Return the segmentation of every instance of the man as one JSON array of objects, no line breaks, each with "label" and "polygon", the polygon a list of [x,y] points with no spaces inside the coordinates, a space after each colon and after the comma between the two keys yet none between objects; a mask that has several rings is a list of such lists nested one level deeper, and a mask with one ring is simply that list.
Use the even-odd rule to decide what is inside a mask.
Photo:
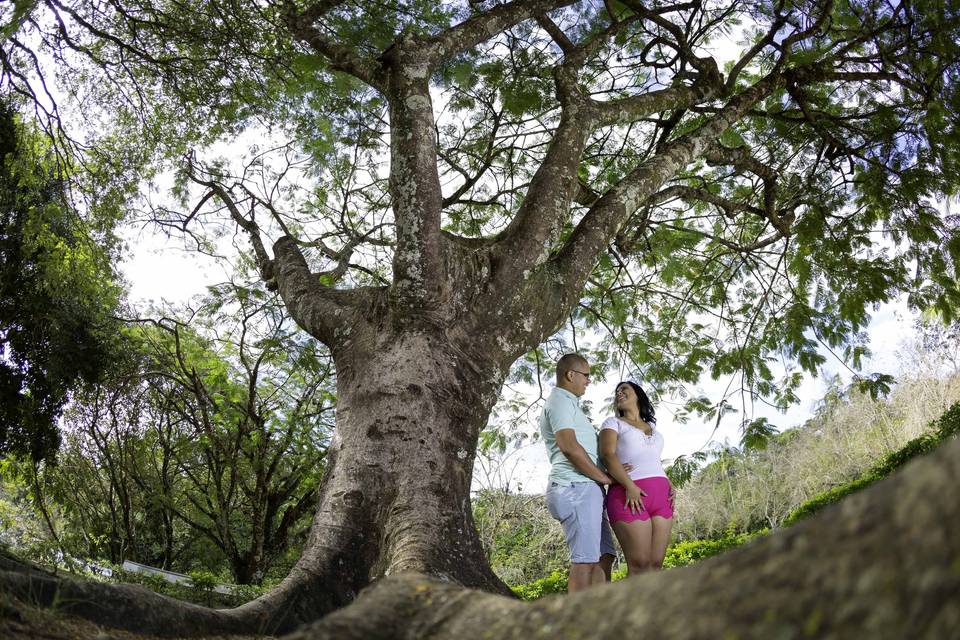
[{"label": "man", "polygon": [[597,435],[591,423],[579,407],[579,400],[590,381],[590,365],[584,357],[574,352],[560,357],[556,370],[556,386],[550,394],[540,419],[540,431],[552,465],[546,495],[548,508],[552,516],[562,523],[571,558],[567,592],[579,591],[608,580],[615,553],[612,535],[604,508],[604,492],[600,485],[609,485],[613,480],[597,466],[598,454]]}]

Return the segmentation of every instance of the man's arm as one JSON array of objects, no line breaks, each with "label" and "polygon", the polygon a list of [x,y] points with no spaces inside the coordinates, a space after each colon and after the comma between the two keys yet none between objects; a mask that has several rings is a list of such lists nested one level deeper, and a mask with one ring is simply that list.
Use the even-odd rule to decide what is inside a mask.
[{"label": "man's arm", "polygon": [[631,512],[638,513],[644,509],[642,498],[646,496],[646,492],[638,488],[629,477],[629,470],[633,468],[628,464],[622,464],[616,454],[618,434],[614,429],[601,429],[599,440],[600,458],[604,463],[612,479],[624,487],[626,495],[625,505]]},{"label": "man's arm", "polygon": [[580,473],[597,482],[608,485],[612,483],[612,479],[592,461],[582,445],[577,441],[575,432],[573,428],[558,429],[554,434],[557,445],[560,450]]}]

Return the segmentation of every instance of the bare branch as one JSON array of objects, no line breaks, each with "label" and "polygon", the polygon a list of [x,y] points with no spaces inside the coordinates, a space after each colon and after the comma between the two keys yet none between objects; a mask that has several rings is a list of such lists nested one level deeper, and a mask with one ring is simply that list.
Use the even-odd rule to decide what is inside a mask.
[{"label": "bare branch", "polygon": [[553,39],[565,54],[570,54],[575,50],[575,46],[561,29],[550,19],[548,15],[544,13],[537,16],[537,22]]},{"label": "bare branch", "polygon": [[[226,206],[234,222],[247,233],[254,250],[256,259],[262,277],[269,287],[274,282],[273,263],[263,244],[259,229],[252,217],[248,219],[240,211],[236,203],[227,191],[225,187],[216,181],[200,177],[195,164],[195,157],[191,152],[185,159],[187,163],[188,175],[193,182],[206,188]],[[190,215],[192,217],[203,203],[209,199],[209,194],[203,197],[198,205]],[[186,227],[186,220],[182,225]]]}]

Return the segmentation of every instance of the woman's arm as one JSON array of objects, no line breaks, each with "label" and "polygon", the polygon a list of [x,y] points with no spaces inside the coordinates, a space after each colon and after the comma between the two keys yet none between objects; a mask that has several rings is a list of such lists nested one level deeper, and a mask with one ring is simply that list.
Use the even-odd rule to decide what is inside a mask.
[{"label": "woman's arm", "polygon": [[600,432],[599,441],[600,457],[604,464],[610,476],[618,483],[624,486],[633,484],[628,475],[621,462],[616,455],[616,450],[618,438],[617,432],[612,429],[602,429]]},{"label": "woman's arm", "polygon": [[618,483],[626,489],[626,507],[632,511],[638,511],[643,509],[642,497],[647,494],[637,487],[629,477],[627,470],[616,454],[618,435],[614,429],[601,429],[599,441],[600,457],[607,469],[608,474]]}]

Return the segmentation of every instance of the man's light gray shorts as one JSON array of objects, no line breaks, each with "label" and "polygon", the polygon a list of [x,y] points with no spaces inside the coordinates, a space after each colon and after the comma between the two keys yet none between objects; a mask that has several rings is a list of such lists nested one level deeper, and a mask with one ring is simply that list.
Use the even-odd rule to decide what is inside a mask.
[{"label": "man's light gray shorts", "polygon": [[561,523],[564,531],[572,563],[595,563],[599,561],[601,554],[615,555],[612,534],[604,507],[604,495],[599,485],[591,480],[564,486],[550,481],[546,493],[547,506],[551,515]]}]

